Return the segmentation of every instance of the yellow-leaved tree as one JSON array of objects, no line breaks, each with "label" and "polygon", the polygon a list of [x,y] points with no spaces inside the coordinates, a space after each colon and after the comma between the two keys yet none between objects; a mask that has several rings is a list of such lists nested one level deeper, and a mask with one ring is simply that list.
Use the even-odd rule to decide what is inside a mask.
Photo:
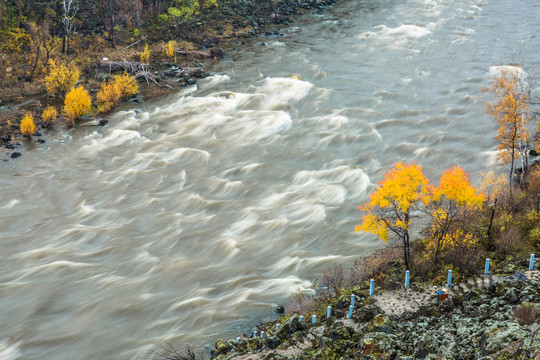
[{"label": "yellow-leaved tree", "polygon": [[440,254],[443,250],[452,226],[459,221],[464,220],[468,210],[480,209],[486,197],[477,189],[471,185],[467,174],[461,167],[456,166],[447,170],[441,175],[438,186],[432,189],[431,200],[426,209],[432,217],[432,223],[429,229],[431,241],[435,251],[434,256],[435,265],[437,264]]},{"label": "yellow-leaved tree", "polygon": [[165,50],[165,52],[164,50],[166,56],[171,57],[174,55],[174,46],[173,41],[169,41]]},{"label": "yellow-leaved tree", "polygon": [[49,74],[45,78],[45,82],[47,89],[47,91],[51,93],[58,92],[65,94],[75,85],[78,80],[80,76],[80,72],[76,66],[72,64],[68,64],[55,61],[51,59],[49,62]]},{"label": "yellow-leaved tree", "polygon": [[23,136],[30,137],[35,131],[35,125],[34,121],[33,116],[30,112],[27,112],[24,117],[21,121],[20,126],[20,131]]},{"label": "yellow-leaved tree", "polygon": [[[512,194],[512,181],[515,174],[522,183],[526,181],[524,177],[527,173],[527,142],[529,138],[528,125],[530,118],[530,114],[528,108],[528,95],[524,88],[525,74],[520,67],[507,66],[497,68],[492,78],[492,82],[487,90],[498,97],[495,104],[487,103],[487,113],[495,118],[499,126],[496,137],[498,156],[501,161],[509,167],[509,189],[510,197]],[[521,163],[521,170],[519,174],[515,171],[516,167],[516,161],[519,159]]]},{"label": "yellow-leaved tree", "polygon": [[116,105],[120,99],[122,94],[118,85],[114,80],[102,84],[101,89],[97,94],[96,98],[98,103],[98,111],[103,113],[111,111]]},{"label": "yellow-leaved tree", "polygon": [[116,83],[119,89],[121,94],[121,98],[127,99],[131,97],[139,92],[139,86],[136,79],[128,74],[127,72],[122,73],[124,74],[116,75],[113,78],[114,82]]},{"label": "yellow-leaved tree", "polygon": [[410,231],[413,212],[424,208],[430,202],[431,186],[423,174],[421,166],[414,164],[405,164],[400,162],[396,164],[384,177],[379,183],[377,189],[372,193],[368,202],[358,208],[363,212],[362,223],[354,228],[357,232],[362,231],[378,235],[383,242],[387,241],[391,235],[403,243],[403,257],[406,270],[410,265]]},{"label": "yellow-leaved tree", "polygon": [[69,125],[74,126],[76,120],[90,111],[91,105],[91,98],[87,91],[81,86],[75,87],[77,88],[72,88],[66,96],[64,103],[64,115]]},{"label": "yellow-leaved tree", "polygon": [[56,119],[58,115],[57,111],[55,107],[51,105],[50,105],[43,111],[42,116],[42,120],[47,124],[52,124]]},{"label": "yellow-leaved tree", "polygon": [[147,45],[146,43],[143,51],[140,55],[140,57],[141,63],[146,64],[150,63],[149,62],[150,56],[150,52],[148,47],[148,43]]}]

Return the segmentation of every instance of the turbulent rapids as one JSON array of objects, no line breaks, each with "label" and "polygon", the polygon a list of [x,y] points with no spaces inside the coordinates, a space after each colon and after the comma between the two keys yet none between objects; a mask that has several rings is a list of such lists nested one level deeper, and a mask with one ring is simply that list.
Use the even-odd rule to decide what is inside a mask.
[{"label": "turbulent rapids", "polygon": [[519,53],[531,75],[539,68],[537,1],[506,2],[500,1],[368,0],[342,3],[324,13],[306,16],[278,36],[253,39],[242,49],[232,51],[213,68],[217,74],[166,98],[121,108],[110,117],[108,128],[84,127],[51,135],[44,146],[25,150],[24,157],[1,165],[0,186],[0,359],[148,359],[162,340],[181,346],[187,343],[203,349],[218,337],[233,337],[250,329],[258,320],[273,317],[272,308],[299,288],[308,288],[321,269],[339,262],[347,264],[381,246],[377,239],[352,232],[360,216],[356,207],[396,160],[417,161],[432,179],[444,169],[459,163],[477,180],[481,171],[493,166],[495,125],[484,113],[485,96],[479,90],[488,84],[490,67],[512,62],[512,54]]}]

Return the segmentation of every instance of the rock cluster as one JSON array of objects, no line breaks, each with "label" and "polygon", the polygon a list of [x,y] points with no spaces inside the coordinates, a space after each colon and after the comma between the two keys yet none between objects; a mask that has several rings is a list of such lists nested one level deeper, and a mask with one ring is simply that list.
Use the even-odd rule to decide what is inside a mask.
[{"label": "rock cluster", "polygon": [[[361,291],[357,294],[358,304],[351,319],[345,319],[346,311],[341,311],[342,317],[332,317],[316,323],[300,322],[297,315],[281,318],[279,330],[275,330],[275,323],[261,326],[267,336],[231,341],[218,340],[212,354],[213,358],[219,360],[246,359],[337,359],[493,359],[508,359],[521,358],[526,348],[530,346],[531,337],[538,325],[540,302],[540,281],[532,279],[526,282],[502,281],[486,288],[473,288],[440,302],[431,302],[419,308],[415,313],[407,311],[398,316],[388,315]],[[536,308],[536,317],[521,320],[516,314],[515,309],[525,302]],[[536,348],[526,358],[540,358],[540,349]],[[347,302],[336,299],[333,309],[347,306]]]}]

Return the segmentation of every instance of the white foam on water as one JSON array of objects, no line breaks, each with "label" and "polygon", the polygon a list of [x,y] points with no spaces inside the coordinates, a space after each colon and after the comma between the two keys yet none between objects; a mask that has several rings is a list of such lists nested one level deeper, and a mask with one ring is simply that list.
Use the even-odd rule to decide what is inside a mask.
[{"label": "white foam on water", "polygon": [[257,93],[265,94],[266,96],[261,105],[265,109],[272,110],[284,105],[294,103],[306,97],[314,86],[312,83],[294,78],[272,78],[268,77],[263,80],[262,86],[256,88]]},{"label": "white foam on water", "polygon": [[215,86],[219,84],[226,83],[230,81],[230,76],[229,76],[225,74],[214,74],[214,75],[207,77],[203,79],[199,79],[198,82],[197,82],[201,89],[214,87]]},{"label": "white foam on water", "polygon": [[415,41],[417,41],[428,36],[432,35],[432,31],[431,31],[425,27],[414,25],[404,25],[406,24],[393,28],[382,25],[374,26],[375,32],[370,31],[363,33],[358,36],[358,40],[374,40],[379,42],[386,46],[393,48],[406,48],[411,51],[415,50],[410,48],[410,44]]},{"label": "white foam on water", "polygon": [[131,143],[146,143],[150,141],[143,136],[136,130],[114,129],[104,137],[99,134],[92,134],[86,138],[91,141],[89,142],[91,143],[81,146],[79,153],[94,155],[92,154],[110,150],[116,147],[125,146]]},{"label": "white foam on water", "polygon": [[323,126],[327,129],[339,129],[343,126],[349,123],[349,118],[345,116],[332,114],[332,115],[323,116],[319,117],[315,117],[307,119],[308,121],[312,121]]},{"label": "white foam on water", "polygon": [[20,200],[16,199],[12,199],[6,204],[0,207],[0,210],[6,211],[8,210],[12,210],[16,205],[20,203]]},{"label": "white foam on water", "polygon": [[494,150],[492,151],[485,151],[480,153],[480,155],[486,158],[486,166],[489,167],[493,167],[497,165],[498,159],[498,151]]},{"label": "white foam on water", "polygon": [[286,47],[286,44],[282,42],[275,40],[273,40],[266,43],[268,47],[273,48],[281,48]]},{"label": "white foam on water", "polygon": [[226,123],[217,133],[218,138],[227,138],[236,137],[239,141],[238,145],[249,145],[255,142],[258,142],[274,135],[288,131],[292,125],[292,120],[289,114],[285,111],[245,110],[236,113],[234,119]]},{"label": "white foam on water", "polygon": [[515,78],[520,81],[520,86],[525,86],[528,75],[520,66],[505,65],[501,66],[491,66],[489,69],[489,73],[490,77],[494,78],[501,75],[501,74],[506,73],[510,76]]},{"label": "white foam on water", "polygon": [[11,344],[9,343],[7,339],[3,339],[5,340],[0,341],[0,359],[3,360],[14,360],[19,359],[21,355],[20,348],[21,343],[19,342]]}]

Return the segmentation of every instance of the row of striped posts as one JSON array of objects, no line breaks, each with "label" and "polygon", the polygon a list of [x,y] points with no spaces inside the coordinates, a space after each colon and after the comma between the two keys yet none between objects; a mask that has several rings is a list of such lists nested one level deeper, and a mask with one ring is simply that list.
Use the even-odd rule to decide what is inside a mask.
[{"label": "row of striped posts", "polygon": [[[531,254],[530,256],[529,267],[529,271],[532,271],[534,267],[535,255],[536,254]],[[484,275],[488,275],[489,271],[490,263],[490,258],[486,259],[484,271]],[[409,287],[410,274],[409,270],[407,270],[405,276],[405,288]],[[452,274],[452,270],[448,270],[447,287],[451,287]],[[370,290],[370,295],[372,295],[371,292]]]},{"label": "row of striped posts", "polygon": [[[355,303],[355,295],[351,293],[351,302],[349,307],[348,318],[352,318],[352,314],[354,309]],[[405,278],[405,288],[409,288],[410,276],[410,271],[406,269]],[[529,271],[532,271],[534,267],[535,255],[531,253],[529,264]],[[374,279],[370,279],[370,287],[369,294],[370,296],[374,295]],[[484,274],[486,275],[489,273],[490,259],[486,259]],[[448,270],[448,276],[447,283],[448,287],[451,287],[452,274],[452,270]],[[326,318],[330,318],[332,314],[332,307],[328,305],[327,310]],[[312,324],[317,322],[316,315],[312,315]],[[264,331],[260,331],[260,337],[263,338],[264,336]],[[303,322],[303,317],[304,316],[300,315],[299,320],[301,322]],[[280,324],[276,324],[276,331],[279,330]],[[254,331],[254,337],[257,337],[257,331]],[[240,337],[238,337],[236,341],[240,341]]]}]

